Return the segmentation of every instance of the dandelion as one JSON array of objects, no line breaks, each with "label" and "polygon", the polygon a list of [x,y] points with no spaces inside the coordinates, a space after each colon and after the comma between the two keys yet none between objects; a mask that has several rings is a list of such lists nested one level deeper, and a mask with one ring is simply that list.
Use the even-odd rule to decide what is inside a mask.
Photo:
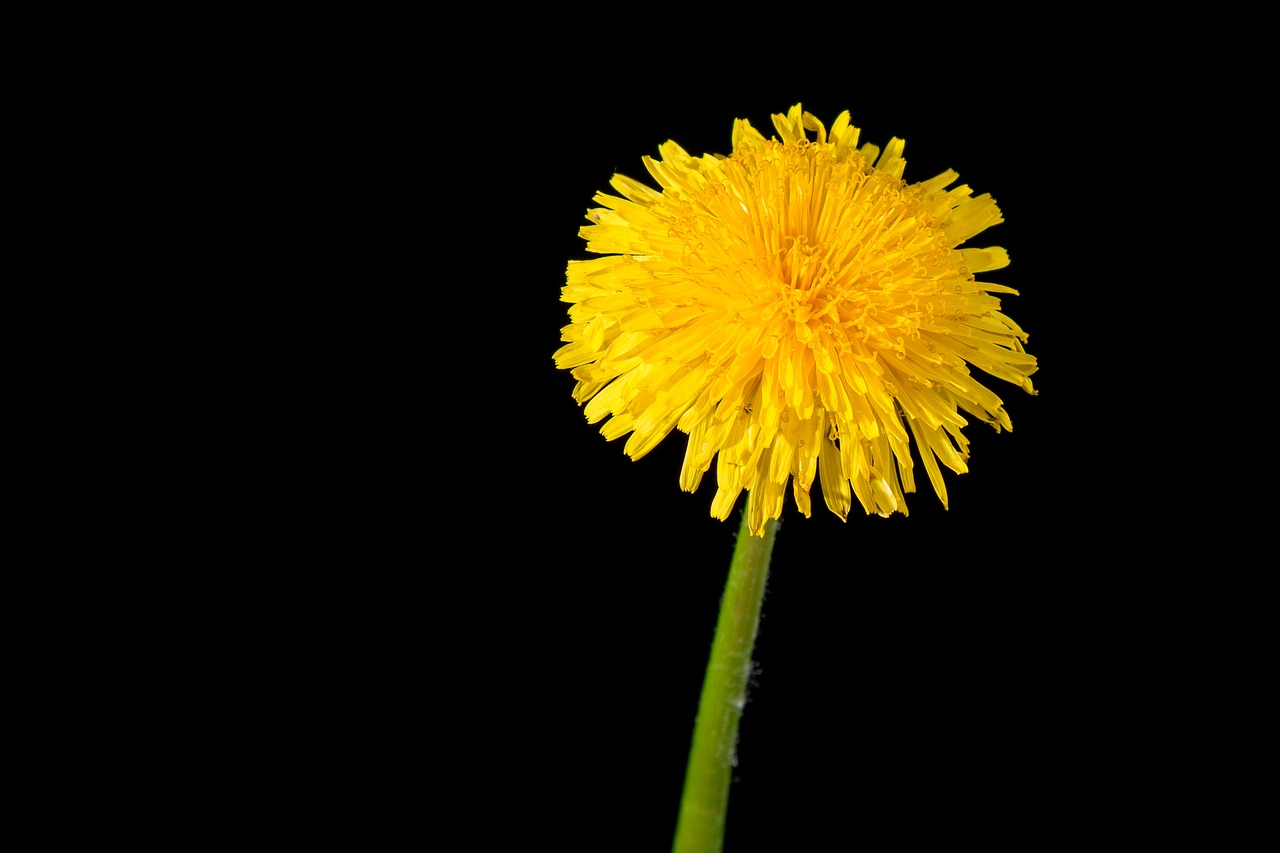
[{"label": "dandelion", "polygon": [[867,514],[907,513],[905,494],[917,489],[911,442],[944,508],[948,495],[941,468],[966,473],[969,443],[962,431],[972,417],[1002,431],[1012,427],[1002,402],[970,368],[1032,392],[1036,359],[1025,351],[1026,333],[1002,311],[999,295],[1018,291],[975,278],[1010,263],[1003,247],[961,247],[1003,217],[990,194],[974,195],[953,170],[909,186],[904,180],[903,140],[894,138],[884,147],[862,144],[846,110],[828,128],[798,105],[772,117],[777,136],[767,139],[744,119],[734,122],[731,155],[691,156],[673,140],[659,146],[660,158],[642,158],[659,190],[617,173],[609,184],[619,194],[597,193],[580,233],[597,259],[569,261],[561,299],[571,305],[554,362],[578,380],[572,395],[609,441],[627,436],[624,452],[639,460],[675,430],[688,435],[679,485],[693,493],[714,462],[716,487],[711,516],[727,520],[743,490],[748,493],[745,522],[754,536],[763,537],[767,521],[780,518],[788,485],[799,512],[809,517],[814,479],[829,510],[846,520],[855,499]]},{"label": "dandelion", "polygon": [[569,261],[562,300],[571,304],[555,361],[578,381],[572,394],[608,440],[627,436],[624,451],[639,460],[675,430],[688,435],[679,486],[692,493],[715,462],[714,518],[727,519],[744,490],[747,494],[697,712],[673,847],[674,853],[716,853],[722,848],[731,770],[772,548],[788,485],[799,512],[809,517],[815,478],[827,507],[845,521],[856,499],[867,514],[907,513],[905,494],[916,490],[912,446],[944,508],[948,498],[941,468],[966,473],[969,445],[962,431],[972,416],[1000,430],[1012,427],[1001,400],[971,372],[971,367],[1032,393],[1036,359],[1024,350],[1027,334],[1000,310],[1000,296],[1017,291],[975,278],[1010,262],[1003,247],[961,248],[967,241],[1003,219],[990,195],[974,195],[953,170],[910,186],[904,180],[903,140],[858,146],[859,132],[844,111],[829,129],[798,105],[772,119],[778,135],[768,140],[743,119],[734,123],[731,155],[691,156],[672,140],[658,147],[661,159],[642,158],[658,190],[618,173],[610,183],[619,196],[599,192],[580,232],[597,259]]}]

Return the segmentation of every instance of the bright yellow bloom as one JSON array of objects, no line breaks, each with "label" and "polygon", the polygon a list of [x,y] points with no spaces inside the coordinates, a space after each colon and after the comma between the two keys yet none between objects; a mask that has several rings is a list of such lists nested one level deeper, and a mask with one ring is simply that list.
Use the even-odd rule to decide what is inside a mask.
[{"label": "bright yellow bloom", "polygon": [[662,159],[642,158],[660,192],[618,173],[610,184],[622,197],[599,193],[580,233],[597,259],[569,262],[561,300],[571,303],[555,363],[578,379],[573,396],[609,441],[630,433],[624,451],[635,460],[649,452],[675,428],[689,436],[679,485],[692,493],[715,459],[718,488],[710,514],[725,520],[745,488],[751,530],[761,536],[767,519],[780,517],[788,481],[798,509],[807,517],[815,474],[828,509],[845,520],[855,496],[868,514],[907,513],[904,492],[916,491],[910,438],[944,507],[948,498],[939,463],[960,474],[967,470],[968,447],[961,410],[997,428],[1012,429],[1001,400],[970,373],[970,365],[1032,393],[1036,360],[1023,349],[1027,334],[1001,311],[996,293],[1017,294],[1009,287],[975,280],[975,274],[1007,266],[1004,248],[958,248],[1003,217],[994,200],[963,185],[946,190],[959,177],[953,170],[909,187],[903,180],[903,140],[858,146],[859,131],[844,111],[829,129],[798,105],[772,117],[778,136],[768,140],[743,119],[733,125],[733,155],[692,157],[672,140],[658,147]]}]

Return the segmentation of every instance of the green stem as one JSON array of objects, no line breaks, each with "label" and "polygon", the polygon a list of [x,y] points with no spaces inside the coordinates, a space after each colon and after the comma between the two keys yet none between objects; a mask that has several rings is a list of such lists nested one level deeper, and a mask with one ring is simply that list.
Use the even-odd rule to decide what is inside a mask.
[{"label": "green stem", "polygon": [[746,698],[747,681],[752,668],[752,656],[777,524],[769,519],[762,538],[751,535],[744,509],[722,601],[698,709],[672,853],[718,853],[722,850],[731,773],[734,764],[739,723]]}]

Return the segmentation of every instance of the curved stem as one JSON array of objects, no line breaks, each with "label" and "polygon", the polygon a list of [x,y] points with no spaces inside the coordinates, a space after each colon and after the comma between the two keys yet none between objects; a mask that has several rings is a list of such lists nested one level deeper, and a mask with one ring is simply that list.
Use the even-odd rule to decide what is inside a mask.
[{"label": "curved stem", "polygon": [[752,656],[777,524],[769,519],[762,538],[750,535],[748,515],[744,509],[719,614],[697,714],[673,849],[674,853],[719,853],[722,849],[732,767],[736,764],[735,752],[740,718],[745,705],[747,683],[752,667]]}]

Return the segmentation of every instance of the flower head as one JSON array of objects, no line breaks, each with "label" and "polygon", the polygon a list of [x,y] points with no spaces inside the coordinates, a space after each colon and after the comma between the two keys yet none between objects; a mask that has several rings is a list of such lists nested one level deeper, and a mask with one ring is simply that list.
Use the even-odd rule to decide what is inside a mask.
[{"label": "flower head", "polygon": [[710,511],[715,518],[727,519],[742,490],[747,490],[750,528],[760,536],[768,519],[780,517],[788,483],[799,511],[808,517],[815,476],[828,509],[845,520],[855,498],[868,514],[907,513],[904,493],[916,491],[911,441],[944,508],[948,498],[940,467],[967,472],[966,413],[997,428],[1012,429],[1001,400],[971,373],[970,365],[1032,393],[1036,359],[1022,347],[1028,335],[1000,310],[999,294],[1017,291],[974,278],[1010,262],[1003,247],[959,248],[1003,216],[990,194],[974,195],[952,170],[912,186],[903,182],[903,140],[858,146],[859,131],[842,112],[829,129],[798,105],[772,119],[778,135],[768,140],[744,119],[734,122],[731,156],[691,156],[672,140],[642,160],[660,191],[618,173],[609,182],[618,195],[598,193],[580,233],[598,259],[569,261],[561,299],[571,305],[554,362],[577,378],[573,396],[610,441],[629,434],[624,452],[638,460],[676,429],[689,436],[679,485],[692,493],[715,461],[717,489]]}]

